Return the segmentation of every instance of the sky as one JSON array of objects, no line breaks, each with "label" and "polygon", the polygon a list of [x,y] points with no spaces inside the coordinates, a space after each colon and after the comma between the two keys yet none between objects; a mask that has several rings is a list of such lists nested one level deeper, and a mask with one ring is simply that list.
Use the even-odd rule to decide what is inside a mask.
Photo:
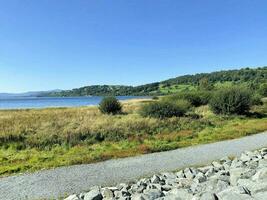
[{"label": "sky", "polygon": [[138,85],[163,80],[181,75],[230,69],[236,69],[249,66],[254,67],[267,66],[267,0],[201,0],[116,0],[112,1],[104,0],[0,0],[0,92],[19,92],[58,89],[70,89],[87,85],[106,84]]}]

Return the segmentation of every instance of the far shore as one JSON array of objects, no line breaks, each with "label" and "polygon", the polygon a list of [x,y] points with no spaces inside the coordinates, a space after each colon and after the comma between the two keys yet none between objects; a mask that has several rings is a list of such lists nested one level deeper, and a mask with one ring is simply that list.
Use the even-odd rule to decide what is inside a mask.
[{"label": "far shore", "polygon": [[[53,106],[39,107],[35,107],[23,108],[25,107],[17,108],[0,108],[0,111],[12,111],[29,110],[35,110],[52,109],[64,109],[71,108],[75,109],[76,108],[96,107],[99,105],[93,105],[87,104],[89,105],[72,106]],[[152,98],[150,97],[144,98],[142,95],[139,99],[137,95],[136,98],[124,100],[120,100],[121,103],[125,105],[130,104],[136,104],[144,102],[148,102],[152,100]]]}]

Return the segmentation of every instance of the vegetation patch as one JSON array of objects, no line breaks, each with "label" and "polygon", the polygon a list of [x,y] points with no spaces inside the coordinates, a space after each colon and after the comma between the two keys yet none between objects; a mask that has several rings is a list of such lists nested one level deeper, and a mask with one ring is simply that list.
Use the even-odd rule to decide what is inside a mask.
[{"label": "vegetation patch", "polygon": [[164,118],[179,117],[184,115],[187,111],[190,106],[190,104],[188,101],[184,100],[178,100],[174,102],[164,100],[166,101],[161,101],[153,102],[149,104],[143,105],[143,106],[140,112],[142,116],[147,117]]},{"label": "vegetation patch", "polygon": [[[242,87],[238,87],[234,86],[236,87],[232,87],[221,89],[215,92],[210,102],[211,109],[217,114],[247,114],[250,109],[251,104],[252,104],[252,93],[250,92],[246,89]],[[253,103],[257,103],[259,102],[255,101]]]},{"label": "vegetation patch", "polygon": [[122,112],[122,106],[121,104],[116,97],[104,97],[100,103],[99,106],[99,111],[100,109],[101,113],[106,114],[118,114]]},{"label": "vegetation patch", "polygon": [[[241,137],[267,130],[267,104],[253,106],[250,111],[251,115],[217,115],[212,112],[208,105],[197,107],[189,107],[185,100],[169,101],[161,98],[157,100],[132,103],[123,103],[122,110],[123,114],[111,115],[102,114],[97,107],[65,108],[34,109],[26,110],[0,110],[0,176],[28,171],[32,171],[69,165],[96,162],[108,159],[131,156],[152,152],[169,150],[188,146]],[[139,114],[140,110],[149,105],[155,103],[172,103],[177,108],[181,109],[181,104],[187,104],[181,115],[180,110],[177,116],[159,117],[144,116]]]}]

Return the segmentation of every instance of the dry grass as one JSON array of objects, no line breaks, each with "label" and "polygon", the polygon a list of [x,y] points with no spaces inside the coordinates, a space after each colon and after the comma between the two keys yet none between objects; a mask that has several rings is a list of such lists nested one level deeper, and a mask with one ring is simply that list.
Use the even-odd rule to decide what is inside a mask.
[{"label": "dry grass", "polygon": [[[0,111],[0,176],[27,171],[31,171],[68,165],[95,162],[112,158],[124,157],[142,154],[151,152],[168,150],[193,145],[235,138],[267,130],[267,118],[263,116],[262,118],[239,116],[233,116],[227,117],[214,115],[207,106],[198,107],[195,112],[203,117],[196,119],[187,117],[164,119],[145,118],[138,115],[138,110],[141,104],[148,101],[140,101],[124,102],[124,114],[115,116],[101,114],[96,107],[66,108],[33,109],[27,110],[12,110]],[[266,106],[254,107],[255,111],[260,112],[266,112]]]}]

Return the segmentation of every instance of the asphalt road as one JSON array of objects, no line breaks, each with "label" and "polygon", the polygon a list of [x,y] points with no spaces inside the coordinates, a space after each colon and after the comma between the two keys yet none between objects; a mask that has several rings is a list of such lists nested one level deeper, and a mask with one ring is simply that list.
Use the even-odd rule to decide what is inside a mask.
[{"label": "asphalt road", "polygon": [[56,168],[56,169],[40,171],[35,173],[0,178],[0,199],[6,200],[13,199],[48,199],[62,197],[74,193],[80,193],[88,190],[91,186],[98,185],[107,186],[122,182],[127,182],[142,177],[165,171],[171,171],[190,166],[206,164],[214,160],[219,159],[225,156],[237,156],[245,150],[252,150],[264,147],[267,147],[267,132],[258,134],[238,139],[225,141],[179,149],[171,151],[156,153],[133,157],[128,158],[111,160],[99,163]]}]

